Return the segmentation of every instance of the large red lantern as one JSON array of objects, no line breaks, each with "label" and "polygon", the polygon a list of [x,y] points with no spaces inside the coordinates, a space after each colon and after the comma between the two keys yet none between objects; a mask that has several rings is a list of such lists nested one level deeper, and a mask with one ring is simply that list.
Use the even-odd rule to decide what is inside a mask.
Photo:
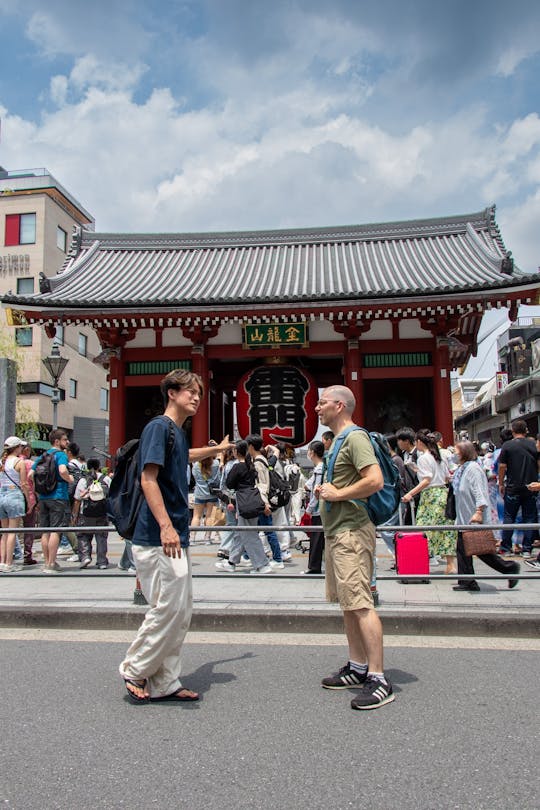
[{"label": "large red lantern", "polygon": [[311,375],[304,370],[288,365],[265,365],[251,370],[241,378],[237,391],[237,422],[240,435],[244,438],[251,433],[260,434],[265,444],[270,444],[280,441],[288,443],[295,447],[303,446],[313,440],[318,430],[318,421],[315,409],[318,398],[318,389]]}]

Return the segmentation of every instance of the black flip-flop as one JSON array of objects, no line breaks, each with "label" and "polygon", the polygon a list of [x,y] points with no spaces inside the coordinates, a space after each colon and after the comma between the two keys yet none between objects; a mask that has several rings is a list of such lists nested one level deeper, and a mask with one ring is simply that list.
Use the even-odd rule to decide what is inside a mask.
[{"label": "black flip-flop", "polygon": [[174,693],[169,695],[158,697],[151,697],[149,702],[191,702],[199,700],[199,693],[194,693],[195,696],[186,695],[182,696],[177,693],[184,691],[191,691],[181,687],[181,688]]},{"label": "black flip-flop", "polygon": [[128,699],[131,703],[135,705],[148,704],[150,699],[149,697],[141,697],[135,694],[128,689],[127,684],[129,684],[137,688],[144,688],[146,685],[146,679],[141,683],[128,678],[124,678],[125,685]]}]

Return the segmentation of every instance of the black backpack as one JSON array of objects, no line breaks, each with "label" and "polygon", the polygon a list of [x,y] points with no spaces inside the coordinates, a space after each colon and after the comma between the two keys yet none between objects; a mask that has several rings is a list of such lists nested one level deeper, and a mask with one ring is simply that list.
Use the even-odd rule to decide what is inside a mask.
[{"label": "black backpack", "polygon": [[71,504],[73,504],[75,492],[77,485],[79,481],[85,474],[82,468],[77,465],[72,461],[68,463],[67,468],[73,479],[73,481],[68,483],[68,493],[69,499]]},{"label": "black backpack", "polygon": [[269,474],[269,483],[268,500],[272,511],[285,506],[289,503],[291,496],[291,487],[275,469],[267,462],[261,458],[260,460],[267,466]]},{"label": "black backpack", "polygon": [[[132,439],[117,450],[115,470],[106,500],[106,514],[122,538],[130,540],[133,536],[138,516],[144,497],[140,481],[139,468],[139,453],[140,439]],[[171,454],[174,444],[174,423],[168,419],[168,427],[167,456]]]},{"label": "black backpack", "polygon": [[57,487],[58,481],[56,458],[57,450],[53,450],[44,452],[37,461],[34,470],[34,487],[36,492],[40,495],[49,495],[53,493]]},{"label": "black backpack", "polygon": [[83,516],[94,518],[107,516],[107,497],[109,493],[109,488],[105,482],[105,476],[101,474],[95,477],[87,473],[86,480],[86,487],[89,489],[91,485],[95,483],[99,484],[102,490],[104,497],[99,500],[93,500],[90,496],[83,499],[81,503],[82,512]]}]

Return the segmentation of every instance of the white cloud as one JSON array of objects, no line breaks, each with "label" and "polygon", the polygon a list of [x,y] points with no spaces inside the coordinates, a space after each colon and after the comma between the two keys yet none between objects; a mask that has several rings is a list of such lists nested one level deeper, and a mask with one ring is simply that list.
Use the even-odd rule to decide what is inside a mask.
[{"label": "white cloud", "polygon": [[[474,51],[453,32],[440,29],[441,19],[420,25],[420,6],[382,0],[381,12],[368,2],[361,13],[356,5],[336,0],[331,15],[323,2],[299,0],[294,4],[248,4],[245,17],[231,16],[217,0],[207,0],[216,16],[191,39],[179,22],[170,39],[165,38],[165,16],[146,29],[129,0],[114,2],[106,23],[101,2],[85,7],[84,25],[70,9],[82,7],[78,0],[49,0],[45,10],[37,0],[29,0],[28,35],[55,68],[34,123],[5,110],[3,114],[2,163],[9,167],[45,166],[96,216],[98,229],[158,231],[287,227],[379,221],[458,213],[496,203],[505,239],[522,267],[536,267],[538,192],[540,169],[540,120],[537,110],[505,119],[497,106],[481,93],[462,101],[463,82],[479,71],[485,76],[494,74],[494,50],[482,39]],[[525,37],[523,48],[510,30],[507,48],[499,58],[499,72],[512,73],[536,44]],[[156,70],[175,52],[166,81],[156,81]],[[451,73],[461,55],[472,60],[459,67],[461,80]],[[473,37],[479,19],[468,19],[467,36]],[[64,60],[53,62],[58,54],[71,56],[69,68]],[[382,14],[392,21],[387,30],[382,24]],[[158,59],[149,46],[158,43]],[[495,124],[492,109],[502,116]]]}]

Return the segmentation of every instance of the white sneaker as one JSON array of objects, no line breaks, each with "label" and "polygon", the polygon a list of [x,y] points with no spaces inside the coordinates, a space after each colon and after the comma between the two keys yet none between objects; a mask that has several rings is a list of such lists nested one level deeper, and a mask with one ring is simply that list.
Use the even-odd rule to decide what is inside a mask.
[{"label": "white sneaker", "polygon": [[0,572],[6,572],[7,566],[6,564],[2,563],[0,563]]},{"label": "white sneaker", "polygon": [[229,573],[234,573],[236,568],[234,564],[229,563],[228,560],[220,560],[219,562],[215,563],[215,567],[220,570]]},{"label": "white sneaker", "polygon": [[73,553],[71,547],[59,547],[58,551],[57,552],[57,556],[69,556]]},{"label": "white sneaker", "polygon": [[73,563],[74,562],[79,562],[79,558],[78,554],[73,554],[69,557],[68,557],[66,561],[69,562]]},{"label": "white sneaker", "polygon": [[269,564],[273,569],[284,569],[285,567],[284,563],[273,560],[271,560]]},{"label": "white sneaker", "polygon": [[257,574],[269,574],[273,573],[273,569],[270,563],[258,569],[253,569],[250,571],[250,575]]},{"label": "white sneaker", "polygon": [[88,567],[91,563],[91,559],[88,557],[86,557],[80,562],[79,567],[80,569],[84,569]]},{"label": "white sneaker", "polygon": [[292,559],[292,555],[290,551],[286,550],[282,550],[281,554],[283,562],[290,562]]}]

